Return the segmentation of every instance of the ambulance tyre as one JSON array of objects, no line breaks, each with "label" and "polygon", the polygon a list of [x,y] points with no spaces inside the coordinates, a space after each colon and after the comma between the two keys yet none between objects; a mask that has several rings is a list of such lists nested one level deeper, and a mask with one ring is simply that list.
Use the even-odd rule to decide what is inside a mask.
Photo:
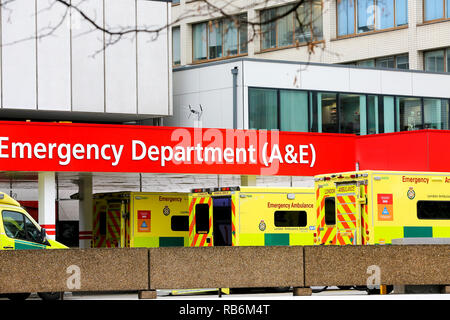
[{"label": "ambulance tyre", "polygon": [[[380,294],[380,289],[375,289],[377,288],[371,289],[367,288],[366,290],[369,295],[374,294]],[[388,294],[392,292],[393,290],[393,285],[387,285],[386,288],[386,294]]]},{"label": "ambulance tyre", "polygon": [[49,301],[60,300],[63,293],[59,292],[40,292],[39,291],[38,296],[43,300]]},{"label": "ambulance tyre", "polygon": [[9,300],[16,301],[22,301],[27,299],[31,294],[32,293],[13,293],[11,294],[7,294],[6,296]]}]

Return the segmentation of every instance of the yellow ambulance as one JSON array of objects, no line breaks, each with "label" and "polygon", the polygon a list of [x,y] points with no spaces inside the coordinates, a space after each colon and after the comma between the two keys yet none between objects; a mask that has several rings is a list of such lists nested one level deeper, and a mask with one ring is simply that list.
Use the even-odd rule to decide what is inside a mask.
[{"label": "yellow ambulance", "polygon": [[54,240],[47,238],[44,228],[41,228],[37,222],[25,211],[18,202],[3,192],[0,192],[0,208],[1,212],[0,219],[0,250],[42,249],[52,249],[67,248],[66,246]]},{"label": "yellow ambulance", "polygon": [[312,245],[316,226],[315,213],[313,207],[315,198],[313,188],[292,188],[252,187],[243,186],[239,187],[226,187],[210,189],[194,189],[189,196],[189,244],[194,247],[211,246],[261,246],[284,245]]},{"label": "yellow ambulance", "polygon": [[319,175],[315,177],[316,208],[317,224],[314,242],[319,245],[374,244],[390,244],[392,239],[409,238],[450,238],[450,173],[410,172],[372,171],[361,171]]},{"label": "yellow ambulance", "polygon": [[188,246],[188,193],[128,192],[100,193],[93,195],[93,236],[92,247],[103,247],[155,247]]},{"label": "yellow ambulance", "polygon": [[[21,206],[18,202],[3,192],[0,192],[0,250],[13,250],[46,249],[62,249],[68,247],[54,240],[47,238],[45,229],[40,227],[39,225]],[[56,292],[52,293],[48,292],[37,293],[43,300],[54,300],[61,298],[61,293]],[[13,300],[23,300],[30,296],[30,293],[18,293],[16,294],[8,294],[7,297]]]}]

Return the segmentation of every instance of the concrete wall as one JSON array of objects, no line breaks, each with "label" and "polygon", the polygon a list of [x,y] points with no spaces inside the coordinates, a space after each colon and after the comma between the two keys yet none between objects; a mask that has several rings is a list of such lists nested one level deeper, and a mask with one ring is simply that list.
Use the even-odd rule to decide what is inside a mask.
[{"label": "concrete wall", "polygon": [[0,293],[28,292],[153,290],[157,289],[267,287],[298,287],[373,284],[367,281],[375,275],[381,285],[450,285],[450,245],[397,245],[383,246],[312,246],[236,247],[170,248],[84,249],[34,250],[0,251],[0,270],[8,270],[8,276],[0,276]]},{"label": "concrete wall", "polygon": [[[171,63],[170,32],[163,28],[159,33],[130,33],[119,39],[110,36],[98,30],[74,9],[69,9],[59,3],[48,0],[15,0],[1,6],[1,105],[0,114],[4,117],[29,118],[41,118],[61,120],[83,119],[92,121],[93,112],[98,121],[106,120],[123,121],[171,114]],[[79,8],[99,26],[114,31],[138,28],[152,30],[156,30],[167,25],[170,20],[170,4],[163,1],[123,0],[93,0],[80,2]]]}]

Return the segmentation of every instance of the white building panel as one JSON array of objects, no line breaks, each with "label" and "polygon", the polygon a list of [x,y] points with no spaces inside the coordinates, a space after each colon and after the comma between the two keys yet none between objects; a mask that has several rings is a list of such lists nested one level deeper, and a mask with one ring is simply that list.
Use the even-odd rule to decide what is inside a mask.
[{"label": "white building panel", "polygon": [[414,73],[412,75],[412,86],[413,94],[417,96],[430,97],[441,97],[450,98],[450,75],[440,74]]},{"label": "white building panel", "polygon": [[70,15],[69,8],[50,0],[37,1],[37,13],[36,17],[37,21],[37,56],[38,66],[37,70],[38,88],[38,109],[41,110],[71,111],[70,58]]},{"label": "white building panel", "polygon": [[[150,33],[144,32],[138,34],[137,39],[138,91],[138,113],[145,114],[151,114],[170,115],[171,113],[169,100],[171,92],[167,92],[171,79],[171,61],[169,51],[169,33],[167,30],[168,13],[170,12],[170,4],[163,2],[150,2],[142,0],[137,0],[137,24],[138,28],[145,28],[146,30],[155,31]],[[167,14],[160,14],[165,11]]]},{"label": "white building panel", "polygon": [[412,79],[412,73],[408,72],[394,71],[383,71],[381,74],[381,82],[382,88],[381,93],[385,94],[396,95],[413,95],[411,77]]},{"label": "white building panel", "polygon": [[[136,62],[136,35],[134,31],[130,34],[126,34],[121,37],[117,35],[110,36],[106,35],[105,65],[106,107],[106,112],[111,113],[137,113],[137,106],[136,71],[137,67]],[[136,15],[135,0],[110,0],[105,2],[105,25],[112,30],[119,32],[123,32],[132,28],[136,25]]]},{"label": "white building panel", "polygon": [[353,68],[349,68],[349,91],[357,93],[372,93],[376,94],[381,92],[381,75],[382,71],[378,70],[369,69]]},{"label": "white building panel", "polygon": [[[103,33],[90,23],[83,18],[76,10],[72,10],[71,18],[72,38],[72,111],[100,112],[104,112],[104,76]],[[85,13],[99,26],[103,26],[103,0],[91,0],[88,2],[81,2],[78,7]]]},{"label": "white building panel", "polygon": [[35,8],[34,1],[26,0],[17,0],[4,4],[1,9],[2,17],[2,99],[2,108],[36,109],[37,105],[36,98],[36,45],[35,36],[36,32],[35,19]]}]

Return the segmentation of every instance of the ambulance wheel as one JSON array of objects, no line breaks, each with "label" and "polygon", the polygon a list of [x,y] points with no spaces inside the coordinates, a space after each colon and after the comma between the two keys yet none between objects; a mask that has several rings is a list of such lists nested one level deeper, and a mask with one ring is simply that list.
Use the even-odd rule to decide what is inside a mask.
[{"label": "ambulance wheel", "polygon": [[12,294],[7,294],[6,296],[9,300],[16,301],[22,301],[27,299],[31,294],[32,293],[14,293]]},{"label": "ambulance wheel", "polygon": [[[380,294],[380,289],[375,289],[377,288],[371,289],[367,288],[367,292],[369,295],[374,294]],[[386,294],[388,294],[392,292],[393,290],[393,285],[387,285],[386,288]]]},{"label": "ambulance wheel", "polygon": [[62,293],[60,292],[39,292],[38,295],[42,300],[50,301],[57,300],[61,299]]}]

